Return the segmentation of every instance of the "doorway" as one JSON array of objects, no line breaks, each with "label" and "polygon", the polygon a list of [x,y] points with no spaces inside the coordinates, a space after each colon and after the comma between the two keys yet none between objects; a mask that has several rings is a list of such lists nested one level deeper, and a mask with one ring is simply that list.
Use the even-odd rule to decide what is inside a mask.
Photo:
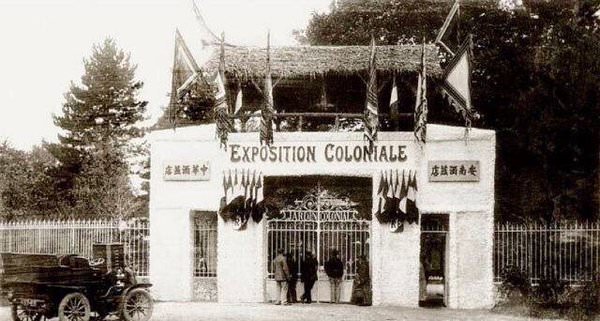
[{"label": "doorway", "polygon": [[445,302],[447,290],[446,267],[448,247],[447,243],[448,225],[448,214],[429,214],[423,213],[421,220],[421,225],[420,280],[420,292],[419,305],[426,307],[438,307],[445,306]]},{"label": "doorway", "polygon": [[[312,299],[317,302],[330,302],[329,280],[324,270],[324,264],[330,257],[333,251],[337,252],[344,266],[344,275],[341,283],[340,302],[350,302],[354,282],[357,278],[359,269],[357,263],[360,257],[369,257],[370,230],[370,213],[363,209],[370,207],[370,197],[366,205],[362,200],[367,196],[358,195],[372,190],[371,179],[359,178],[323,176],[304,177],[282,177],[265,179],[266,192],[272,192],[270,197],[280,198],[280,203],[284,204],[278,215],[267,219],[267,300],[274,300],[275,290],[273,278],[274,274],[272,262],[278,249],[283,249],[285,253],[292,256],[298,281],[296,298],[300,298],[303,292],[301,263],[306,252],[311,252],[318,261],[317,281],[312,290]],[[277,196],[277,190],[270,185],[285,187],[281,194],[286,196]],[[357,194],[355,190],[362,191]]]}]

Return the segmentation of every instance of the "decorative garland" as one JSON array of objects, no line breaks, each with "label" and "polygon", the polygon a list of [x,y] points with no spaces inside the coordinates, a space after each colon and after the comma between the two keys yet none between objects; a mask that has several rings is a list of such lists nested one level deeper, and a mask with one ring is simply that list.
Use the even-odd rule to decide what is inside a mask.
[{"label": "decorative garland", "polygon": [[[416,173],[411,170],[407,174],[405,170],[400,171],[381,171],[379,187],[377,192],[378,198],[378,208],[375,216],[381,224],[402,222],[405,221],[410,224],[419,222],[419,210],[416,205],[417,184]],[[400,173],[402,177],[400,181]]]}]

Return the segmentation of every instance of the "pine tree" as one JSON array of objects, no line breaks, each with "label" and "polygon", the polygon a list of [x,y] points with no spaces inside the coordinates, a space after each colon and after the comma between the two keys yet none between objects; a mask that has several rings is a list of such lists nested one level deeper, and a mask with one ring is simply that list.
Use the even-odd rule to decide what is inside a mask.
[{"label": "pine tree", "polygon": [[108,143],[117,148],[123,148],[131,139],[143,136],[143,129],[136,125],[144,119],[147,102],[138,100],[136,96],[143,83],[134,79],[136,66],[130,63],[130,55],[118,48],[114,40],[107,39],[100,45],[94,45],[91,57],[84,60],[85,73],[81,79],[81,86],[71,82],[70,91],[65,94],[65,102],[62,109],[63,116],[54,116],[54,123],[66,131],[66,135],[59,135],[60,142],[64,145],[80,150],[84,150],[96,143]]},{"label": "pine tree", "polygon": [[[100,184],[91,184],[96,180],[89,175],[99,175],[108,182],[117,181],[125,185],[118,188],[124,188],[130,192],[130,187],[127,181],[127,159],[138,154],[140,147],[132,142],[143,136],[144,131],[140,123],[144,118],[147,102],[138,99],[138,93],[144,83],[135,79],[136,66],[130,62],[130,55],[117,47],[115,40],[107,39],[103,43],[94,45],[91,56],[83,61],[85,71],[80,84],[71,83],[69,91],[66,93],[61,115],[54,115],[54,123],[65,131],[59,137],[59,143],[46,146],[60,164],[54,171],[54,180],[57,193],[72,208],[81,210],[81,206],[87,196],[98,195],[94,189],[106,188]],[[104,163],[115,162],[114,166],[124,170],[101,172],[90,167],[95,162]],[[102,159],[107,149],[112,150],[110,159]],[[103,200],[101,204],[109,204],[110,201]],[[95,213],[102,212],[96,208]]]}]

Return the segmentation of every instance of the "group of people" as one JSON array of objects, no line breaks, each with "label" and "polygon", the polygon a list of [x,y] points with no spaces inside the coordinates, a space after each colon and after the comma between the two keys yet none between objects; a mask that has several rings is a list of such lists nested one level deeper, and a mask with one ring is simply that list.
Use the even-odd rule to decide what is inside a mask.
[{"label": "group of people", "polygon": [[[298,265],[296,259],[296,255],[293,253],[284,254],[284,249],[278,249],[276,257],[273,262],[274,268],[274,278],[277,284],[277,299],[275,304],[280,305],[282,304],[287,305],[298,302],[296,293],[297,293],[296,287],[299,275],[304,287],[304,291],[300,298],[301,303],[312,303],[312,289],[318,278],[317,274],[319,262],[310,251],[306,251],[299,266],[301,271],[298,271]],[[351,303],[359,305],[371,305],[371,290],[369,264],[365,255],[359,257],[356,263],[356,273],[353,285]],[[339,256],[339,252],[335,249],[331,251],[331,255],[324,265],[325,272],[328,277],[330,285],[330,303],[340,303],[341,286],[344,273],[344,265]]]}]

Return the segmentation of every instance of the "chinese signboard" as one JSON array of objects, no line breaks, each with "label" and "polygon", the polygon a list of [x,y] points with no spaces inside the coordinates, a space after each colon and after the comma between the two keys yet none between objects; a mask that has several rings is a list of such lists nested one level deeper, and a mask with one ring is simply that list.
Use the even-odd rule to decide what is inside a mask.
[{"label": "chinese signboard", "polygon": [[479,161],[429,161],[428,165],[429,181],[432,182],[478,182],[480,179],[480,168]]},{"label": "chinese signboard", "polygon": [[163,179],[167,181],[205,181],[209,180],[210,176],[210,169],[208,161],[168,161],[163,164]]}]

